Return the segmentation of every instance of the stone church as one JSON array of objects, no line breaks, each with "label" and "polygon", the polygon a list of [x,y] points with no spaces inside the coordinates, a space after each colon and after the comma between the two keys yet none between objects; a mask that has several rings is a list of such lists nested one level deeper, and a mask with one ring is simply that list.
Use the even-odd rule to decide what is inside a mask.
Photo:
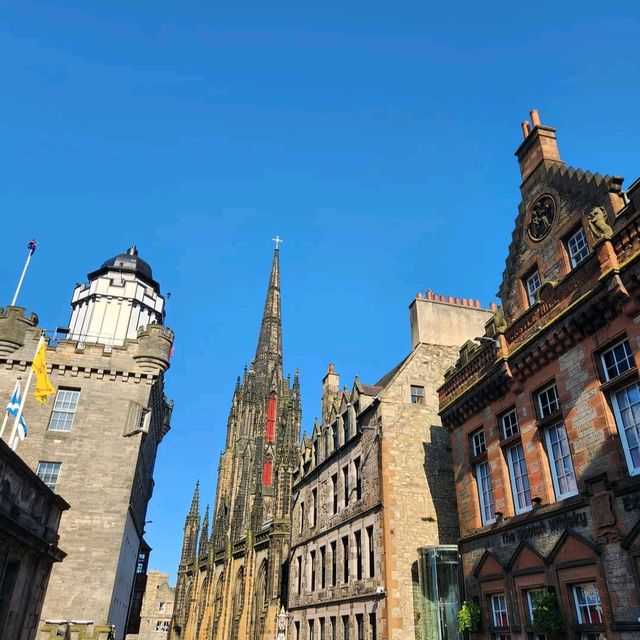
[{"label": "stone church", "polygon": [[178,572],[175,607],[170,636],[171,640],[194,640],[201,638],[220,640],[256,640],[276,637],[276,620],[282,605],[286,600],[292,483],[292,475],[297,462],[301,417],[300,392],[298,374],[292,380],[283,377],[279,253],[276,245],[255,357],[251,365],[237,381],[228,418],[226,442],[220,461],[212,527],[209,532],[209,508],[201,521],[198,485],[186,520],[182,552]]}]

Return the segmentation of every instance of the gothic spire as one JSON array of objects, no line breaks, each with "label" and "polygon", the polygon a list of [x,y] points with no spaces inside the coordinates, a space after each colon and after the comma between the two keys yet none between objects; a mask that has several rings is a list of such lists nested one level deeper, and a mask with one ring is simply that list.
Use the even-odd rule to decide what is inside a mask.
[{"label": "gothic spire", "polygon": [[276,369],[278,379],[282,379],[282,333],[280,287],[279,250],[276,244],[261,325],[258,343],[253,366],[258,378],[269,379]]},{"label": "gothic spire", "polygon": [[199,554],[201,555],[208,551],[209,535],[209,525],[210,521],[209,514],[209,505],[207,504],[204,515],[200,535],[200,543]]},{"label": "gothic spire", "polygon": [[191,518],[199,521],[199,480],[197,480],[195,486],[194,492],[190,509],[187,519]]}]

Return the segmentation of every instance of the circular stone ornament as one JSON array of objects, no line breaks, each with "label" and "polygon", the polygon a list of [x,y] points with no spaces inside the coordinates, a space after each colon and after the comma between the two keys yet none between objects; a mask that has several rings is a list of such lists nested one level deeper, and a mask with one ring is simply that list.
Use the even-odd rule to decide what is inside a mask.
[{"label": "circular stone ornament", "polygon": [[546,194],[536,200],[531,210],[529,222],[527,229],[529,237],[535,242],[539,242],[547,236],[550,230],[556,215],[556,206],[554,198],[550,195]]}]

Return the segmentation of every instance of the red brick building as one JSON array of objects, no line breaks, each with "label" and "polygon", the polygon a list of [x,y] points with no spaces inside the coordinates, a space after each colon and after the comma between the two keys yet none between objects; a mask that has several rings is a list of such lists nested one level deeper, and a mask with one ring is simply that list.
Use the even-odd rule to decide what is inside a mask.
[{"label": "red brick building", "polygon": [[535,626],[533,615],[540,590],[553,593],[564,630],[559,637],[586,640],[640,639],[640,363],[640,180],[623,192],[622,179],[573,169],[560,160],[554,128],[541,125],[536,111],[523,126],[524,140],[516,152],[522,175],[521,200],[499,294],[503,304],[488,323],[485,338],[462,346],[457,364],[448,371],[440,392],[440,414],[451,435],[461,536],[460,545],[467,599],[480,606],[481,624],[477,639],[549,639],[553,635]]}]

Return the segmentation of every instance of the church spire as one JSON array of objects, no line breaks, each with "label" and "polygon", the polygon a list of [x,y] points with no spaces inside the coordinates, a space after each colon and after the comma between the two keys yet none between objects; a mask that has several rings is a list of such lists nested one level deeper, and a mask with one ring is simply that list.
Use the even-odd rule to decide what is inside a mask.
[{"label": "church spire", "polygon": [[280,287],[279,250],[278,246],[280,239],[278,238],[276,243],[267,293],[253,367],[258,377],[270,379],[275,369],[277,370],[278,378],[282,379],[282,333]]}]

